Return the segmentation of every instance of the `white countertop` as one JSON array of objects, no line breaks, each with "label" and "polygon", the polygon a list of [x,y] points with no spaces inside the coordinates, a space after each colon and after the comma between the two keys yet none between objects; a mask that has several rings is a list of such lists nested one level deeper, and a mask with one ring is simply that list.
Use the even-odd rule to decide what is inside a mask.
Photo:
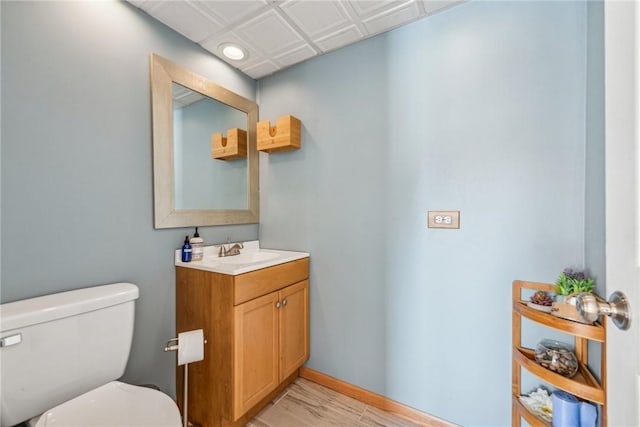
[{"label": "white countertop", "polygon": [[[241,251],[240,255],[225,257],[218,257],[219,249],[220,245],[210,246],[204,246],[204,256],[202,261],[181,262],[181,249],[175,251],[175,266],[197,269],[231,275],[237,275],[308,257],[309,253],[260,248],[259,241],[243,242],[244,247]],[[224,245],[228,247],[234,243]]]}]

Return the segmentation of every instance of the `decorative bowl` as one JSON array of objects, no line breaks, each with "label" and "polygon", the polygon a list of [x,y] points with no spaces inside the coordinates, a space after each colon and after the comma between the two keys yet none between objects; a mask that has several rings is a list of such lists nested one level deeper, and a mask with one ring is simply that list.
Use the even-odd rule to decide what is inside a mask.
[{"label": "decorative bowl", "polygon": [[572,349],[567,345],[561,342],[545,339],[538,344],[535,350],[535,359],[538,364],[550,370],[566,377],[572,377],[578,372],[578,361]]}]

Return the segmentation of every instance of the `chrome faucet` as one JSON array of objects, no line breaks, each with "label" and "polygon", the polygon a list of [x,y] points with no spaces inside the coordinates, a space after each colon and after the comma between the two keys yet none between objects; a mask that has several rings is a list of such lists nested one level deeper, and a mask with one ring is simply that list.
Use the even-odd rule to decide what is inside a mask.
[{"label": "chrome faucet", "polygon": [[[240,253],[240,249],[243,249],[244,247],[242,242],[238,243],[236,243],[227,249],[224,244],[220,246],[220,249],[218,255],[220,257],[232,256],[241,254]],[[226,244],[230,244],[229,242]]]}]

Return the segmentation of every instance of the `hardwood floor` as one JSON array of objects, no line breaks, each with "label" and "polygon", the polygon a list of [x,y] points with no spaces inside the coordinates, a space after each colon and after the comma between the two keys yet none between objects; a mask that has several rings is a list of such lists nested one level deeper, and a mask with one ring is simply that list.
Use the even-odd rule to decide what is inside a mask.
[{"label": "hardwood floor", "polygon": [[268,406],[246,425],[249,427],[366,427],[377,426],[390,427],[409,427],[418,425],[397,416],[383,411],[299,377]]}]

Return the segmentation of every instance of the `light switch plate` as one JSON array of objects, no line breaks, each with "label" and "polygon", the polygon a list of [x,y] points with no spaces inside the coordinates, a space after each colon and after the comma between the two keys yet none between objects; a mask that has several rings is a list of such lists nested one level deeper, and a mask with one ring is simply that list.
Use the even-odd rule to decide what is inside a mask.
[{"label": "light switch plate", "polygon": [[427,220],[427,224],[428,228],[435,228],[456,229],[460,229],[460,211],[428,211]]}]

